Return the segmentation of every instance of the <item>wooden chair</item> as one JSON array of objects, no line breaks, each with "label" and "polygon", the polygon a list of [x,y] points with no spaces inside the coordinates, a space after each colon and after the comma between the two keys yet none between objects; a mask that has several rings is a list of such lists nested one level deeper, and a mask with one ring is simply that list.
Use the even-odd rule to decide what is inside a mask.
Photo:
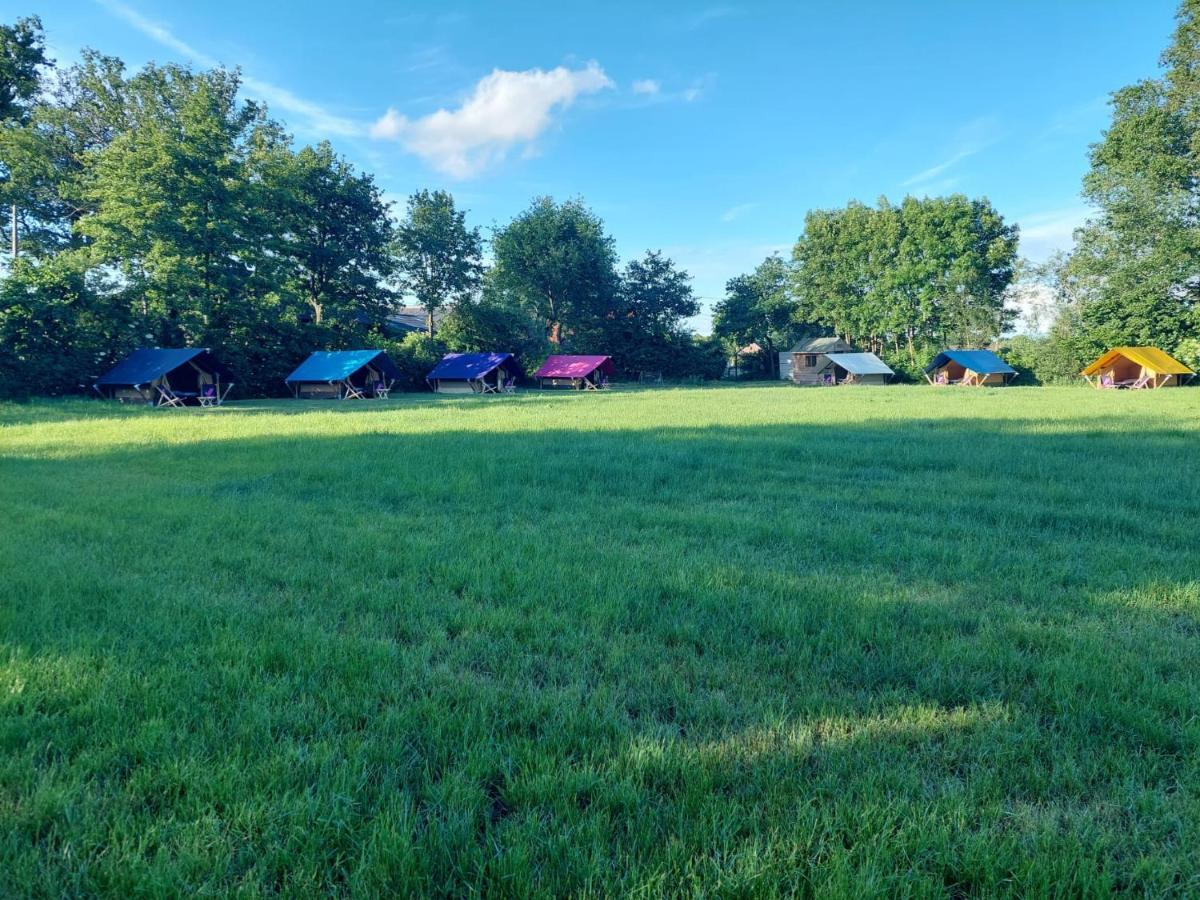
[{"label": "wooden chair", "polygon": [[504,393],[515,393],[515,377],[509,377],[504,380],[500,389]]},{"label": "wooden chair", "polygon": [[373,396],[377,399],[385,400],[389,398],[389,394],[392,384],[390,381],[382,381],[382,380],[375,383],[373,391]]},{"label": "wooden chair", "polygon": [[156,385],[159,397],[156,407],[172,407],[183,408],[185,405],[183,399],[172,391],[169,386],[164,387],[162,384]]},{"label": "wooden chair", "polygon": [[344,383],[345,389],[342,399],[346,400],[353,399],[365,399],[364,388],[357,388],[352,382],[348,381]]}]

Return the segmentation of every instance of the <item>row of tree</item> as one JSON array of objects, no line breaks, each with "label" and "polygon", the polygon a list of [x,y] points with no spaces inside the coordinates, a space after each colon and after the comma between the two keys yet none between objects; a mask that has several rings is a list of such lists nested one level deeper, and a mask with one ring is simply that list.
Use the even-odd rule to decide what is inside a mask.
[{"label": "row of tree", "polygon": [[[1017,260],[1018,231],[986,200],[957,195],[811,211],[789,260],[771,256],[751,273],[733,278],[714,312],[714,339],[696,338],[684,324],[700,310],[687,273],[656,251],[622,265],[601,220],[580,201],[541,199],[489,236],[491,264],[484,264],[485,237],[446,192],[418,191],[396,221],[371,175],[358,172],[326,143],[298,148],[261,105],[240,100],[237,72],[150,65],[130,75],[118,59],[87,51],[79,64],[59,70],[45,57],[41,25],[34,17],[0,28],[0,220],[12,249],[0,288],[0,394],[70,392],[136,345],[215,347],[252,392],[276,393],[287,370],[312,349],[381,344],[394,352],[413,386],[444,350],[510,349],[532,365],[549,352],[609,352],[623,371],[716,377],[728,355],[755,344],[762,375],[775,375],[778,352],[803,335],[835,334],[884,356],[896,368],[913,374],[934,347],[996,344],[1013,323],[1012,291],[1036,288],[1054,299],[1054,323],[1043,337],[1007,339],[1004,349],[1042,380],[1071,376],[1102,348],[1120,343],[1153,344],[1200,363],[1200,0],[1185,0],[1163,74],[1114,93],[1112,126],[1093,148],[1084,193],[1099,212],[1079,233],[1076,251],[1035,267]],[[427,333],[398,341],[389,333],[388,316],[406,300],[425,309]]]},{"label": "row of tree", "polygon": [[[1112,96],[1113,123],[1092,150],[1082,193],[1098,212],[1076,235],[1077,248],[1036,266],[1017,258],[1018,229],[1005,222],[987,200],[957,196],[919,200],[910,196],[897,206],[883,199],[874,207],[853,203],[842,209],[811,211],[789,261],[771,256],[752,273],[731,280],[715,314],[714,329],[731,349],[757,345],[758,374],[770,376],[776,371],[777,350],[818,328],[883,355],[897,370],[910,372],[936,347],[994,345],[1038,381],[1074,379],[1084,364],[1112,345],[1153,345],[1200,369],[1200,89],[1200,0],[1184,0],[1173,41],[1163,56],[1164,75],[1120,89]],[[1019,292],[1050,296],[1051,324],[1045,335],[1005,337],[1016,312],[1012,304]]]},{"label": "row of tree", "polygon": [[[446,192],[418,191],[396,222],[372,176],[358,172],[327,143],[298,148],[262,105],[240,99],[237,72],[150,65],[130,75],[120,60],[89,51],[77,65],[57,70],[46,57],[40,21],[28,18],[0,28],[0,222],[13,245],[0,288],[0,394],[71,392],[136,345],[207,346],[216,349],[250,392],[277,393],[288,369],[312,349],[382,344],[421,365],[439,348],[516,350],[533,363],[552,348],[611,352],[624,372],[717,375],[721,368],[719,347],[693,338],[682,323],[699,310],[687,274],[656,252],[621,267],[602,222],[581,203],[541,199],[491,237],[492,266],[484,266],[484,238]],[[406,301],[425,308],[430,332],[443,307],[450,310],[436,338],[399,345],[389,339],[389,314]]]},{"label": "row of tree", "polygon": [[1004,302],[1016,271],[1018,234],[986,200],[954,196],[928,199],[907,198],[898,206],[881,199],[875,208],[854,202],[843,209],[810,211],[803,233],[795,245],[790,263],[770,256],[753,273],[732,279],[715,311],[714,330],[733,345],[758,344],[769,375],[776,364],[777,350],[804,332],[823,331],[900,362],[905,369],[914,366],[930,346],[970,346],[990,343],[1009,326],[1014,312]]}]

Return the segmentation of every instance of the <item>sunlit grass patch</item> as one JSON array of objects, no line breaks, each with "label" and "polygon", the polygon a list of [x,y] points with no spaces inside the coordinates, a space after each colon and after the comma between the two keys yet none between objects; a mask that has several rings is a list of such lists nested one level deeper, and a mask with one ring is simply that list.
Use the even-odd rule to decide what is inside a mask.
[{"label": "sunlit grass patch", "polygon": [[1200,554],[1193,531],[1200,502],[1200,405],[1190,389],[1133,395],[1081,390],[801,389],[765,386],[451,399],[406,396],[382,403],[248,402],[213,411],[149,411],[83,402],[0,407],[0,821],[0,893],[435,893],[806,892],[949,894],[1125,891],[1186,894],[1200,887],[1200,719]]}]

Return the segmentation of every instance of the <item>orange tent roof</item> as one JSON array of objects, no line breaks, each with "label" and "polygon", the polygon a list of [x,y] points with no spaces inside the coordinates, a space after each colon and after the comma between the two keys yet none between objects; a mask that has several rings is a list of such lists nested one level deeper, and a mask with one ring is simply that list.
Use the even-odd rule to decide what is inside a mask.
[{"label": "orange tent roof", "polygon": [[1116,347],[1107,351],[1083,370],[1081,374],[1086,376],[1098,373],[1121,357],[1125,358],[1141,366],[1146,370],[1158,375],[1180,375],[1195,374],[1192,370],[1163,351],[1154,347]]}]

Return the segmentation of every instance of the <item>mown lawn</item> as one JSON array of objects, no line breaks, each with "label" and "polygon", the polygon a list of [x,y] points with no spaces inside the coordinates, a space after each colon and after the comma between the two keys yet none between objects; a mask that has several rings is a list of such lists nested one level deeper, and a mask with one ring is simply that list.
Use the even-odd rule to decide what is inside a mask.
[{"label": "mown lawn", "polygon": [[0,895],[337,894],[800,894],[891,895],[1198,894],[1200,882],[1200,390],[1123,393],[1068,389],[803,389],[775,386],[454,399],[408,396],[384,403],[244,403],[216,411],[146,411],[88,402],[0,407]]}]

